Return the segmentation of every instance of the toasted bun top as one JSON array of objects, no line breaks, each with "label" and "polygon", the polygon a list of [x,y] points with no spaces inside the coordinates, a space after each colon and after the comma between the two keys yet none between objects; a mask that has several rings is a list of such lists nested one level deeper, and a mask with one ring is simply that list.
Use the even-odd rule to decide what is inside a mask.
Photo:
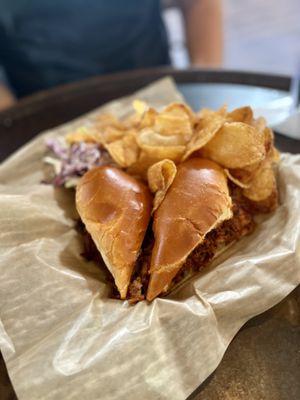
[{"label": "toasted bun top", "polygon": [[163,291],[166,290],[188,256],[203,240],[206,234],[224,220],[231,218],[231,200],[228,189],[226,176],[223,170],[215,163],[205,159],[193,158],[179,165],[176,176],[164,199],[154,214],[153,229],[155,240],[151,261],[150,278],[146,299],[151,300]]},{"label": "toasted bun top", "polygon": [[148,188],[136,179],[117,168],[105,166],[95,168],[87,172],[80,180],[76,190],[76,207],[81,218],[101,254],[103,259],[114,278],[117,287],[121,295],[121,298],[125,298],[135,262],[138,256],[150,218],[152,206],[152,199]]}]

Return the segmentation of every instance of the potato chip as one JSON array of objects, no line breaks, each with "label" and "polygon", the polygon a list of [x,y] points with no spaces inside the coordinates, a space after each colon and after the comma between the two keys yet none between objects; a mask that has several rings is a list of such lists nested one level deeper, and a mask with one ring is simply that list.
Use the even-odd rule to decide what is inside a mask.
[{"label": "potato chip", "polygon": [[129,132],[124,130],[113,126],[109,126],[104,128],[102,136],[103,143],[104,143],[108,144],[121,139]]},{"label": "potato chip", "polygon": [[131,175],[135,176],[140,177],[146,181],[147,179],[147,172],[150,167],[159,161],[156,157],[151,157],[146,153],[142,150],[141,150],[139,154],[138,160],[133,164],[128,167],[127,172]]},{"label": "potato chip", "polygon": [[102,141],[101,134],[91,127],[87,127],[83,126],[79,128],[74,132],[72,132],[66,135],[66,141],[71,144],[74,143],[78,142],[97,143],[102,143]]},{"label": "potato chip", "polygon": [[217,110],[217,111],[215,112],[221,116],[226,117],[228,113],[228,108],[226,104],[225,104]]},{"label": "potato chip", "polygon": [[266,154],[265,159],[256,163],[252,164],[241,169],[231,169],[227,174],[230,180],[232,180],[234,183],[243,188],[249,188],[253,179],[257,172],[262,166],[267,161],[275,164],[279,159],[279,152],[275,149],[273,144],[274,140],[274,135],[271,129],[267,127],[263,128],[264,126],[264,120],[260,120],[260,127],[263,131]]},{"label": "potato chip", "polygon": [[258,131],[263,132],[266,127],[266,121],[264,117],[259,117],[255,119],[253,118],[250,124],[251,126],[255,127]]},{"label": "potato chip", "polygon": [[137,100],[134,100],[132,104],[134,109],[137,114],[142,115],[149,109],[149,106],[144,101],[136,99]]},{"label": "potato chip", "polygon": [[229,170],[225,168],[224,170],[229,180],[235,184],[236,185],[244,189],[248,188],[250,187],[250,183],[247,184],[242,181],[244,180],[238,179],[231,174],[230,170]]},{"label": "potato chip", "polygon": [[149,159],[157,160],[155,161],[160,161],[166,158],[167,158],[177,163],[180,161],[185,150],[185,146],[179,145],[176,145],[172,146],[143,146],[142,152],[145,154],[145,159],[147,155]]},{"label": "potato chip", "polygon": [[132,104],[133,108],[134,108],[135,112],[130,114],[124,118],[123,118],[121,122],[125,129],[139,128],[144,115],[147,111],[148,111],[149,107],[144,101],[138,100],[134,100]]},{"label": "potato chip", "polygon": [[[146,128],[139,132],[137,136],[137,143],[141,150],[142,150],[141,154],[142,158],[137,162],[145,164],[148,167],[154,163],[160,161],[164,159],[169,159],[175,162],[179,162],[185,150],[185,145],[181,143],[182,139],[181,135],[165,136],[160,134],[156,132],[150,128]],[[144,168],[141,169],[144,171]]]},{"label": "potato chip", "polygon": [[266,127],[263,132],[264,133],[265,141],[265,147],[267,155],[266,155],[271,162],[275,164],[279,162],[280,158],[280,154],[278,150],[274,147],[274,134],[272,130],[270,128]]},{"label": "potato chip", "polygon": [[215,110],[208,108],[202,108],[201,111],[200,109],[196,115],[201,119],[204,119],[217,116],[221,116],[225,118],[227,115],[227,105],[225,104],[217,110]]},{"label": "potato chip", "polygon": [[121,130],[125,128],[124,127],[121,121],[117,118],[111,114],[103,113],[104,114],[99,114],[95,119],[94,124],[97,129],[101,131],[102,131],[107,127],[113,127]]},{"label": "potato chip", "polygon": [[244,167],[245,168],[237,169],[230,169],[229,172],[230,177],[231,177],[237,182],[239,182],[238,186],[243,187],[249,187],[251,182],[255,175],[257,171],[261,166],[263,161],[259,161],[259,162],[254,163]]},{"label": "potato chip", "polygon": [[201,150],[202,157],[203,156],[210,159],[229,169],[233,168],[242,168],[260,161],[265,157],[264,137],[255,127],[239,122],[226,122],[218,131],[214,136]]},{"label": "potato chip", "polygon": [[172,183],[176,175],[177,169],[175,164],[170,160],[165,159],[153,165],[148,169],[147,178],[149,187],[152,192],[155,193],[152,212],[154,212],[159,206],[163,200],[168,189]]},{"label": "potato chip", "polygon": [[155,109],[151,108],[149,108],[142,116],[140,121],[139,128],[142,129],[148,127],[153,127],[155,123],[156,118],[158,114],[158,113]]},{"label": "potato chip", "polygon": [[139,149],[137,144],[135,135],[131,133],[126,135],[121,139],[115,141],[105,145],[105,149],[106,148],[110,155],[117,164],[123,168],[129,167],[137,161],[139,154]]},{"label": "potato chip", "polygon": [[184,103],[180,103],[174,102],[165,107],[164,111],[167,112],[176,114],[181,115],[179,114],[185,113],[187,114],[192,124],[194,122],[195,118],[195,114],[191,108],[186,104]]},{"label": "potato chip", "polygon": [[253,118],[253,112],[251,108],[252,107],[247,106],[243,107],[237,108],[230,112],[227,116],[228,119],[234,122],[242,122],[250,124]]},{"label": "potato chip", "polygon": [[250,187],[243,190],[243,195],[247,198],[255,202],[263,201],[264,200],[271,196],[274,191],[276,191],[276,184],[275,175],[271,163],[267,159],[256,173],[252,181]]},{"label": "potato chip", "polygon": [[219,114],[217,112],[211,109],[205,108],[204,108],[200,110],[197,115],[199,118],[200,119],[205,119],[209,118],[214,117]]},{"label": "potato chip", "polygon": [[182,156],[183,152],[185,148],[184,146],[153,147],[149,146],[145,146],[140,152],[138,159],[134,164],[129,167],[128,173],[142,177],[143,179],[147,179],[147,172],[150,167],[156,163],[165,159],[169,159],[175,163],[179,162]]},{"label": "potato chip", "polygon": [[264,138],[265,142],[265,149],[267,154],[272,151],[273,146],[274,142],[274,136],[273,132],[270,128],[266,127],[265,127],[263,131]]},{"label": "potato chip", "polygon": [[269,157],[272,162],[273,163],[275,164],[279,162],[280,160],[280,152],[273,146],[269,154]]},{"label": "potato chip", "polygon": [[137,141],[140,147],[142,148],[146,146],[171,146],[184,145],[185,143],[181,135],[164,136],[156,132],[150,128],[145,128],[138,133],[137,137]]},{"label": "potato chip", "polygon": [[183,161],[185,160],[192,154],[199,150],[209,142],[215,135],[223,125],[225,121],[224,117],[214,112],[210,113],[202,114],[204,115],[196,126],[193,135],[191,139],[187,144],[185,153],[183,157]]},{"label": "potato chip", "polygon": [[92,125],[81,127],[77,131],[69,133],[66,137],[66,140],[70,143],[79,142],[83,142],[96,143],[103,144],[104,142],[109,143],[116,140],[120,139],[124,134],[125,128],[121,122],[111,114],[99,114],[91,124]]},{"label": "potato chip", "polygon": [[142,117],[142,116],[136,113],[132,114],[121,120],[123,121],[122,122],[124,129],[138,129],[140,125]]},{"label": "potato chip", "polygon": [[184,139],[186,141],[190,139],[193,133],[193,125],[194,119],[191,111],[186,105],[182,104],[174,103],[167,107],[161,112],[157,115],[155,119],[154,130],[158,132],[163,135],[181,135]]}]

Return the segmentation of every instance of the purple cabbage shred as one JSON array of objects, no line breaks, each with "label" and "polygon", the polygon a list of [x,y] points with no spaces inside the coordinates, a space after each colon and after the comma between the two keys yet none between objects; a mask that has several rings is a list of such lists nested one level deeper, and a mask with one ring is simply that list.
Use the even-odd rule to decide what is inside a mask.
[{"label": "purple cabbage shred", "polygon": [[47,147],[52,151],[60,163],[60,169],[53,179],[52,184],[56,186],[64,186],[69,180],[80,177],[93,167],[105,165],[112,165],[113,161],[108,152],[97,144],[82,142],[75,143],[71,145],[66,144],[60,140],[53,138],[48,138],[46,142]]}]

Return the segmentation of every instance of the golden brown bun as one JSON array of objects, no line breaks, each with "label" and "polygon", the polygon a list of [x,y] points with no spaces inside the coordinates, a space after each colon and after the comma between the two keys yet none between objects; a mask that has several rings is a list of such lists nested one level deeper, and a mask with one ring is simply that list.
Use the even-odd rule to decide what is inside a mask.
[{"label": "golden brown bun", "polygon": [[81,218],[102,256],[103,260],[113,276],[122,299],[126,297],[128,285],[129,285],[133,269],[141,247],[150,218],[152,206],[152,199],[148,188],[137,180],[119,169],[107,166],[94,168],[85,174],[80,180],[76,190],[76,207]]},{"label": "golden brown bun", "polygon": [[193,158],[179,165],[176,176],[164,199],[154,214],[153,230],[155,241],[151,259],[150,278],[147,294],[147,299],[151,301],[162,292],[166,290],[188,256],[203,240],[206,234],[222,222],[232,216],[231,208],[232,204],[228,189],[226,176],[222,168],[212,161],[197,158]]}]

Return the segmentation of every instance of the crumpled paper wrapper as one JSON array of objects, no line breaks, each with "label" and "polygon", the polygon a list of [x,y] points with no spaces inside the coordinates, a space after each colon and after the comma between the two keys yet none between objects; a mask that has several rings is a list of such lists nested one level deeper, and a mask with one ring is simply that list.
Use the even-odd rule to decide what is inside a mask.
[{"label": "crumpled paper wrapper", "polygon": [[43,170],[42,158],[45,152],[44,137],[64,134],[75,126],[87,123],[104,110],[120,115],[128,113],[132,99],[137,97],[157,107],[181,98],[171,80],[165,79],[145,88],[134,95],[114,102],[72,122],[43,134],[18,151],[0,167],[0,301],[1,305],[0,344],[13,385],[20,400],[51,399],[119,399],[164,399],[183,400],[214,371],[233,337],[247,320],[271,307],[282,299],[300,283],[300,156],[283,155],[279,168],[279,179],[281,206],[261,223],[252,235],[240,241],[210,267],[166,298],[158,298],[150,304],[143,301],[132,307],[125,302],[107,298],[107,288],[102,279],[101,270],[92,263],[88,263],[80,257],[82,243],[74,228],[75,209],[72,192],[42,184]]}]

